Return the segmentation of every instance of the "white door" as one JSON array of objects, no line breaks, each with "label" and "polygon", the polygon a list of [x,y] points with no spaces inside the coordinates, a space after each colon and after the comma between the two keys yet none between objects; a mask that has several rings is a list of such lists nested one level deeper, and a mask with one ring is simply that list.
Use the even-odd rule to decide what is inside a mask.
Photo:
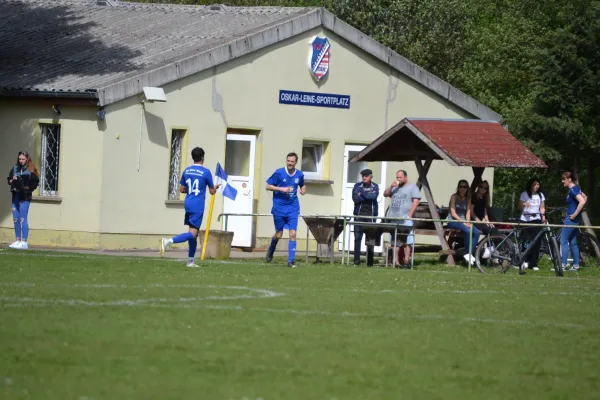
[{"label": "white door", "polygon": [[[248,134],[227,134],[225,163],[224,168],[229,178],[229,182],[237,191],[237,196],[235,202],[224,196],[224,213],[243,214],[252,214],[254,210],[253,192],[254,188],[255,150],[256,136]],[[251,247],[254,236],[253,216],[230,216],[228,219],[227,230],[234,232],[232,246],[241,247]]]},{"label": "white door", "polygon": [[[346,145],[344,156],[344,170],[343,193],[341,203],[341,214],[346,215],[353,215],[354,205],[352,198],[352,192],[354,184],[362,180],[360,173],[362,170],[368,168],[368,162],[348,162],[352,158],[366,147],[358,145]],[[387,163],[381,162],[381,178],[382,182],[376,182],[380,188],[380,192],[378,200],[379,205],[378,212],[380,217],[384,215],[384,202],[383,191],[386,185],[385,180]],[[350,225],[346,232],[346,249],[350,248],[350,252],[354,250],[354,226]],[[364,235],[361,246],[361,251],[366,251],[365,238]],[[382,246],[375,246],[375,252],[383,252]],[[340,251],[342,248],[342,240],[340,240],[339,245]]]}]

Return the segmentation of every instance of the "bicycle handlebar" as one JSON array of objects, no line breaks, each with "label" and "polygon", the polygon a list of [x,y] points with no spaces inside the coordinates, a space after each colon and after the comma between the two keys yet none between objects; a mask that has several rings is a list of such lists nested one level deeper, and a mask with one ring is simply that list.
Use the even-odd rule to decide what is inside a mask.
[{"label": "bicycle handlebar", "polygon": [[544,214],[547,216],[548,216],[555,213],[565,210],[565,208],[554,208]]},{"label": "bicycle handlebar", "polygon": [[556,208],[553,209],[544,213],[523,213],[522,216],[538,216],[543,215],[547,217],[548,216],[560,211],[562,211],[562,209]]}]

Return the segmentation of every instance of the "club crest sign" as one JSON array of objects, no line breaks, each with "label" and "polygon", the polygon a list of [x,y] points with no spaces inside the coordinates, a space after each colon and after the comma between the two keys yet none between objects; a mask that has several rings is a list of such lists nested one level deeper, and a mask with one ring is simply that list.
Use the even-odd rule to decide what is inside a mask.
[{"label": "club crest sign", "polygon": [[308,64],[311,75],[318,81],[328,73],[329,69],[330,48],[331,46],[328,38],[315,36],[309,43],[309,47]]}]

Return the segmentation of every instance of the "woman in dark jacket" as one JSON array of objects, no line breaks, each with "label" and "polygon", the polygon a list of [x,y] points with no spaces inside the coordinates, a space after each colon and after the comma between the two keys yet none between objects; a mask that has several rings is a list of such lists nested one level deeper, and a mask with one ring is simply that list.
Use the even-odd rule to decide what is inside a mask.
[{"label": "woman in dark jacket", "polygon": [[489,222],[488,210],[490,206],[490,189],[488,181],[484,180],[478,185],[475,193],[473,194],[471,202],[471,217],[475,222],[475,226],[485,235],[495,232],[494,225]]},{"label": "woman in dark jacket", "polygon": [[29,232],[28,215],[30,203],[32,199],[32,193],[38,187],[39,181],[39,173],[28,153],[23,151],[18,154],[17,162],[11,169],[8,175],[7,179],[12,195],[12,210],[16,241],[8,247],[18,249],[28,249],[28,236]]}]

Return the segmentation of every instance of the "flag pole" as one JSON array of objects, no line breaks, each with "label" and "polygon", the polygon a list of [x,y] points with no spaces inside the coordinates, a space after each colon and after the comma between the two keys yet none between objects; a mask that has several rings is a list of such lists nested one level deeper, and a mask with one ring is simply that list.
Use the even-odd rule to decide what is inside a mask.
[{"label": "flag pole", "polygon": [[212,218],[213,210],[215,202],[216,193],[213,195],[211,195],[211,199],[209,209],[208,218],[204,235],[204,237],[201,255],[201,260],[205,260],[206,251],[210,229],[211,222]]}]

